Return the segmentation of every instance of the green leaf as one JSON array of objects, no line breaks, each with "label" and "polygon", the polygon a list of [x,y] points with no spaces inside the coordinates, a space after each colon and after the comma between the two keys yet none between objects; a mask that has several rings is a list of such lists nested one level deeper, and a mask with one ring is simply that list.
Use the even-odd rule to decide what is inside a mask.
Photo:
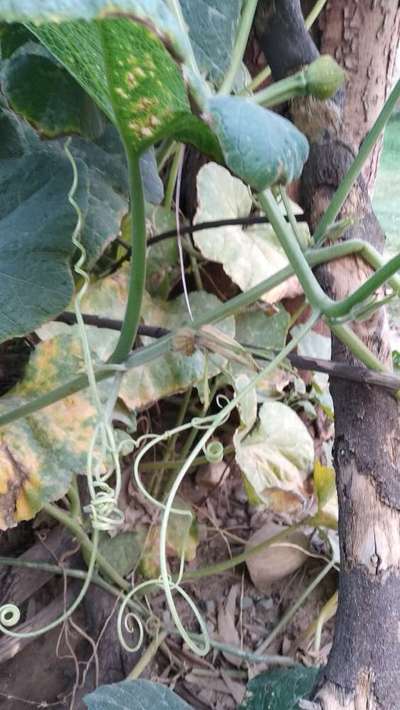
[{"label": "green leaf", "polygon": [[312,690],[319,672],[319,668],[307,668],[300,665],[290,669],[277,669],[260,674],[251,680],[248,685],[245,698],[238,710],[299,710],[298,702],[308,697]]},{"label": "green leaf", "polygon": [[[89,391],[85,390],[70,396],[28,417],[0,429],[0,530],[15,526],[19,521],[31,519],[45,502],[57,500],[66,494],[73,474],[84,474],[86,470],[87,451],[97,423],[97,413]],[[0,411],[8,411],[29,399],[50,391],[61,382],[71,378],[84,369],[80,342],[67,335],[62,335],[39,344],[31,356],[22,382],[0,399]],[[108,390],[107,382],[99,386],[100,393],[106,394]],[[94,453],[96,461],[99,451],[96,447]],[[122,434],[126,440],[128,435]]]},{"label": "green leaf", "polygon": [[139,561],[142,553],[144,534],[143,529],[141,532],[137,531],[133,532],[119,532],[114,537],[110,537],[108,533],[100,533],[99,550],[102,554],[112,565],[115,570],[123,577],[131,573]]},{"label": "green leaf", "polygon": [[[0,7],[0,18],[27,22],[29,28],[69,71],[112,121],[117,123],[125,141],[135,150],[142,150],[164,136],[171,136],[179,140],[192,143],[200,150],[208,153],[216,159],[220,159],[221,154],[218,142],[204,122],[192,115],[180,66],[175,60],[178,55],[181,61],[190,56],[191,48],[186,35],[182,33],[162,0],[119,0],[111,5],[105,0],[82,3],[65,0],[56,5],[50,0],[46,0],[39,5],[22,0]],[[118,13],[130,18],[114,19]],[[174,59],[167,50],[164,43],[174,52]],[[91,22],[83,22],[78,20],[99,20]]]},{"label": "green leaf", "polygon": [[[2,254],[0,288],[0,341],[25,334],[62,311],[71,298],[73,286],[69,263],[72,252],[71,235],[76,223],[76,214],[67,199],[72,179],[71,167],[66,156],[44,148],[15,159],[0,159],[0,246]],[[88,170],[80,160],[77,164],[79,172],[79,184],[77,196],[85,214],[87,206]]]},{"label": "green leaf", "polygon": [[283,348],[286,342],[287,334],[290,321],[290,315],[281,305],[277,311],[269,315],[260,309],[239,313],[236,317],[236,337],[239,342],[270,353],[272,358],[275,353]]},{"label": "green leaf", "polygon": [[16,51],[2,68],[2,87],[10,107],[35,127],[42,136],[52,138],[72,132],[89,137],[95,137],[101,134],[104,127],[100,112],[92,101],[80,86],[64,68],[54,60],[42,46],[34,42],[29,42]]},{"label": "green leaf", "polygon": [[189,34],[199,67],[206,76],[217,85],[221,84],[225,74],[229,67],[239,21],[243,0],[198,0],[181,0],[182,11],[189,28]]},{"label": "green leaf", "polygon": [[313,468],[314,454],[313,440],[298,415],[286,405],[279,402],[267,401],[260,407],[258,423],[249,431],[249,427],[253,425],[252,421],[237,430],[234,436],[234,442],[237,463],[248,480],[258,498],[271,508],[281,511],[290,502],[297,502],[297,506],[303,504],[306,498],[305,482]]},{"label": "green leaf", "polygon": [[[193,234],[195,244],[206,258],[221,263],[228,276],[244,291],[256,285],[287,265],[287,259],[269,223],[247,227],[239,225],[199,231]],[[214,163],[209,163],[200,169],[197,179],[198,208],[194,219],[194,223],[227,218],[245,218],[249,216],[252,206],[252,199],[248,187],[238,179],[231,175],[228,170]],[[269,303],[277,301],[288,295],[288,290],[294,284],[292,280],[264,294],[263,299]]]},{"label": "green leaf", "polygon": [[250,99],[227,96],[215,96],[208,101],[209,123],[219,140],[227,166],[248,184],[259,192],[274,184],[286,184],[299,177],[308,157],[309,147],[306,138],[291,122],[275,113],[259,106]]},{"label": "green leaf", "polygon": [[119,683],[99,687],[95,692],[85,696],[84,701],[89,710],[132,710],[190,710],[191,707],[165,686],[146,680],[126,680]]},{"label": "green leaf", "polygon": [[0,23],[0,56],[2,60],[8,59],[18,48],[34,38],[31,33],[24,25],[16,23],[14,24]]},{"label": "green leaf", "polygon": [[[73,289],[70,262],[73,251],[71,237],[78,217],[67,199],[72,182],[72,169],[61,142],[41,142],[34,131],[10,112],[0,108],[0,243],[2,251],[0,294],[0,341],[28,333],[63,311],[71,300]],[[87,251],[87,267],[91,268],[109,242],[118,235],[122,219],[128,210],[128,180],[122,145],[115,130],[110,126],[96,144],[84,139],[74,138],[70,147],[76,159],[79,176],[77,198],[82,210],[84,221],[82,239]],[[160,182],[155,168],[154,155],[143,154],[141,165],[147,187],[147,196],[160,199]]]}]

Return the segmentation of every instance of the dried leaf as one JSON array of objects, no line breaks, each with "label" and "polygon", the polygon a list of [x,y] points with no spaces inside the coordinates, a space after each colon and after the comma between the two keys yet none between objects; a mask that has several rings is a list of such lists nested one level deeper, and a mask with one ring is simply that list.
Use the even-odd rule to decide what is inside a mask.
[{"label": "dried leaf", "polygon": [[[287,259],[270,225],[264,224],[244,228],[240,225],[224,227],[196,232],[193,236],[196,245],[206,258],[221,263],[228,276],[244,291],[249,289],[287,265]],[[249,217],[252,205],[252,199],[248,187],[237,178],[233,177],[226,169],[214,163],[209,163],[200,169],[197,180],[198,207],[194,222],[199,223],[210,220]],[[264,294],[263,298],[266,302],[273,303],[293,292],[293,281],[290,280]]]}]

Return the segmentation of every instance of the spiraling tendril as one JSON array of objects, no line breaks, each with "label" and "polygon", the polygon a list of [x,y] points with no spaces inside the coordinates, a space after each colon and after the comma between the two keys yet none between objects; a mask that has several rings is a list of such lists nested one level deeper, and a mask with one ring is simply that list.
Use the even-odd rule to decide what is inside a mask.
[{"label": "spiraling tendril", "polygon": [[[121,643],[125,643],[122,639],[122,620],[126,604],[136,593],[149,586],[160,586],[164,591],[171,615],[176,627],[184,641],[194,652],[201,656],[206,655],[210,649],[210,642],[206,624],[196,606],[187,593],[180,585],[183,576],[185,547],[183,544],[178,577],[174,582],[169,572],[166,552],[168,524],[171,513],[192,518],[191,512],[173,507],[175,497],[184,477],[201,450],[207,451],[207,445],[217,428],[227,420],[233,410],[243,398],[249,394],[259,381],[276,369],[309,331],[320,317],[319,311],[313,311],[312,315],[299,332],[263,370],[257,373],[235,398],[228,401],[226,397],[220,396],[216,399],[221,410],[216,414],[202,418],[194,418],[188,423],[168,431],[158,436],[153,435],[141,437],[135,444],[140,445],[143,441],[148,440],[141,449],[134,462],[133,474],[137,487],[145,497],[157,507],[163,511],[160,533],[160,578],[148,581],[135,587],[124,600],[120,610],[118,626]],[[157,500],[148,492],[141,481],[139,469],[140,463],[143,457],[152,447],[176,434],[193,427],[205,431],[197,443],[193,448],[179,472],[164,503]],[[185,629],[182,623],[173,598],[174,591],[180,594],[188,604],[193,612],[199,624],[201,631],[201,641],[198,645]]]},{"label": "spiraling tendril", "polygon": [[[119,449],[116,444],[112,424],[112,413],[123,371],[120,366],[116,366],[116,374],[107,403],[102,405],[97,386],[91,354],[80,306],[89,284],[89,276],[83,267],[86,260],[86,252],[80,238],[83,224],[82,212],[75,198],[78,182],[78,173],[76,163],[69,149],[70,138],[65,143],[64,150],[72,166],[73,180],[68,195],[68,200],[78,216],[72,238],[72,242],[80,255],[74,267],[75,273],[84,280],[75,299],[74,306],[88,380],[97,415],[97,424],[89,448],[87,459],[87,477],[91,501],[87,509],[90,514],[93,531],[93,544],[86,577],[78,596],[69,608],[61,616],[42,628],[28,632],[10,632],[10,627],[14,626],[20,621],[20,611],[16,605],[8,603],[0,607],[0,631],[9,636],[16,638],[31,638],[43,635],[68,619],[81,603],[91,583],[98,549],[99,530],[110,530],[120,523],[123,517],[117,503],[121,487],[121,474],[119,456]],[[108,484],[107,480],[115,471],[116,483],[114,489]],[[94,452],[99,439],[101,445],[99,454],[95,459]]]},{"label": "spiraling tendril", "polygon": [[7,603],[2,606],[0,610],[0,624],[7,628],[15,626],[19,622],[21,615],[19,608],[15,604],[11,603]]},{"label": "spiraling tendril", "polygon": [[212,464],[214,463],[218,463],[222,462],[224,453],[224,447],[222,443],[218,440],[214,440],[208,444],[205,448],[205,455],[208,462]]}]

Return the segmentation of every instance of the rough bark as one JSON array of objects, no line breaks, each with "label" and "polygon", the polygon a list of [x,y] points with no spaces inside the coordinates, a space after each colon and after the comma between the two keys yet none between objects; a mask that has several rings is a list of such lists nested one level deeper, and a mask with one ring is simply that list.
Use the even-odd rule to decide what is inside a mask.
[{"label": "rough bark", "polygon": [[[333,710],[344,708],[348,710],[400,709],[400,686],[398,682],[400,666],[400,484],[398,454],[400,439],[400,418],[396,399],[381,390],[332,380],[331,387],[335,410],[335,439],[334,454],[339,502],[339,532],[341,547],[341,568],[339,586],[339,602],[333,646],[327,666],[322,673],[312,707]],[[397,0],[337,0],[328,3],[323,26],[322,51],[331,53],[348,71],[347,87],[332,100],[324,103],[307,100],[297,101],[292,104],[293,119],[308,134],[311,144],[310,158],[302,178],[302,198],[311,226],[315,226],[383,103],[390,83],[399,32],[400,10]],[[275,79],[290,73],[313,57],[313,50],[301,20],[300,0],[281,0],[264,5],[267,10],[261,42]],[[378,155],[376,150],[363,178],[358,181],[345,204],[342,215],[356,212],[359,221],[343,238],[364,238],[381,250],[384,236],[373,213],[368,194],[373,185]],[[340,298],[356,288],[368,275],[370,269],[358,258],[345,258],[318,270],[318,279],[333,298]],[[390,351],[385,311],[381,310],[368,321],[352,326],[380,359],[390,367]],[[355,365],[354,357],[333,337],[333,359]]]}]

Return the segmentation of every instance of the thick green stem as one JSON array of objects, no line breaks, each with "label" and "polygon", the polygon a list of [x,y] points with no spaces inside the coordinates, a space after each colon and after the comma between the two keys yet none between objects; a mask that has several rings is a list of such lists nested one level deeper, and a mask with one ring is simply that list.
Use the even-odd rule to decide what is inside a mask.
[{"label": "thick green stem", "polygon": [[164,205],[166,209],[171,210],[173,201],[173,197],[178,173],[182,158],[181,145],[179,143],[174,145],[176,146],[172,163],[170,168],[165,195],[164,201]]},{"label": "thick green stem", "polygon": [[[393,275],[400,269],[400,255],[396,255],[384,264],[355,291],[343,300],[337,303],[337,308],[331,308],[330,316],[338,317],[343,316],[349,313],[353,307],[361,303],[386,282]],[[394,290],[398,291],[398,288]]]},{"label": "thick green stem", "polygon": [[246,48],[249,36],[252,26],[258,2],[258,0],[247,0],[242,13],[240,24],[235,45],[232,56],[231,64],[225,77],[219,92],[221,94],[230,94],[238,71],[240,67]]},{"label": "thick green stem", "polygon": [[[302,286],[307,299],[313,308],[321,311],[332,329],[329,319],[346,315],[352,307],[373,293],[380,284],[384,281],[383,276],[393,275],[394,268],[397,264],[397,257],[388,262],[389,266],[385,265],[371,277],[353,294],[341,301],[335,302],[325,294],[313,273],[295,237],[291,231],[291,227],[285,221],[271,192],[267,190],[259,195],[260,204],[265,211],[275,231],[277,236],[285,251],[290,263]],[[368,367],[378,371],[385,371],[386,369],[379,360],[362,342],[354,332],[344,326],[336,324],[334,331],[338,338],[342,340],[358,359]]]},{"label": "thick green stem", "polygon": [[287,216],[293,232],[298,242],[300,247],[303,252],[306,250],[309,245],[309,242],[306,236],[302,234],[296,219],[292,206],[290,199],[284,187],[280,186],[279,190],[283,204],[285,208]]},{"label": "thick green stem", "polygon": [[271,107],[284,102],[288,101],[293,98],[299,96],[303,96],[308,94],[308,85],[304,70],[301,70],[295,74],[274,83],[257,93],[252,97],[255,102],[266,107]]},{"label": "thick green stem", "polygon": [[306,297],[310,304],[325,314],[333,302],[324,292],[313,273],[290,227],[284,219],[282,214],[270,190],[266,190],[258,196],[261,207],[265,212],[286,254],[291,265],[303,288]]},{"label": "thick green stem", "polygon": [[131,210],[132,250],[128,296],[125,317],[118,342],[114,351],[110,358],[110,363],[119,363],[124,361],[128,356],[135,341],[140,320],[142,303],[145,285],[146,269],[146,236],[145,205],[142,180],[141,176],[139,155],[128,150],[127,151],[130,190]]},{"label": "thick green stem", "polygon": [[314,234],[314,240],[317,245],[322,243],[329,228],[333,224],[350,192],[354,183],[359,175],[374,146],[397,104],[400,97],[400,79],[396,84],[391,93],[376,121],[364,140],[356,157],[344,178],[343,178],[330,203],[319,223]]}]

